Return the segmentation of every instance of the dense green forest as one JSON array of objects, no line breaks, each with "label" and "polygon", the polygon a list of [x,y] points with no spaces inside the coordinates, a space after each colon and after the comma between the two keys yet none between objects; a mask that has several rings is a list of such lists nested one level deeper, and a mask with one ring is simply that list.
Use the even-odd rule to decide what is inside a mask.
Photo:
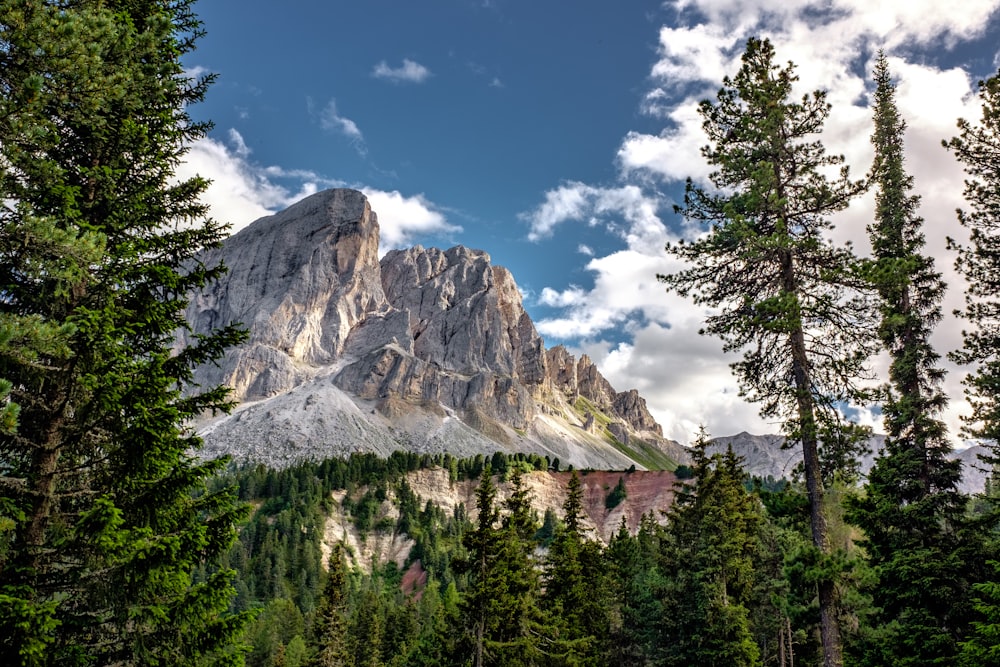
[{"label": "dense green forest", "polygon": [[[234,612],[257,611],[246,635],[248,666],[303,665],[776,665],[817,664],[823,660],[816,583],[823,576],[837,580],[846,664],[902,664],[897,658],[878,657],[893,626],[881,623],[876,573],[859,544],[860,532],[841,518],[830,523],[837,556],[825,559],[811,544],[808,500],[801,483],[747,478],[733,452],[706,455],[704,437],[696,445],[689,480],[678,480],[678,497],[662,522],[650,512],[632,532],[623,523],[607,545],[583,526],[578,471],[571,473],[566,503],[539,516],[523,488],[523,475],[545,474],[550,462],[540,457],[498,454],[468,459],[398,452],[385,460],[369,454],[276,470],[254,467],[234,469],[219,482],[235,486],[256,511],[220,565],[236,570]],[[402,566],[393,561],[351,566],[357,555],[336,550],[325,564],[321,552],[324,523],[331,512],[344,512],[362,540],[380,535],[409,535],[414,544]],[[976,638],[988,630],[984,616],[960,615],[964,600],[990,610],[989,590],[977,594],[970,588],[971,570],[955,567],[946,585],[964,597],[947,599],[952,619],[945,638],[950,664],[992,664],[979,657],[961,658],[984,647]],[[423,468],[444,469],[455,483],[477,478],[476,506],[447,513],[414,495],[405,474]],[[836,483],[830,491],[844,504],[865,496],[858,485]],[[625,483],[607,490],[608,502],[629,490]],[[498,483],[511,488],[508,500],[497,502]],[[968,508],[970,518],[982,516],[982,501]],[[339,508],[332,505],[332,492],[346,491]]]},{"label": "dense green forest", "polygon": [[[781,427],[804,462],[792,481],[748,480],[733,452],[708,455],[706,433],[700,433],[673,506],[602,543],[585,528],[579,470],[569,475],[565,504],[537,516],[523,480],[559,465],[540,456],[364,455],[273,470],[198,459],[191,419],[231,408],[226,388],[195,386],[191,372],[247,337],[238,326],[227,326],[178,350],[175,342],[189,298],[226,270],[197,261],[199,251],[219,246],[227,230],[207,216],[204,179],[177,180],[174,169],[210,126],[193,121],[186,110],[203,99],[213,77],[193,78],[180,65],[202,34],[191,0],[0,0],[0,663],[7,665],[452,665],[920,665],[1000,665],[1000,482],[994,478],[979,497],[964,495],[943,421],[940,356],[929,341],[941,315],[943,280],[925,249],[919,198],[903,159],[904,128],[886,58],[879,55],[874,73],[873,164],[864,178],[852,179],[842,157],[827,154],[819,136],[831,108],[822,90],[794,99],[795,66],[779,64],[768,40],[749,39],[738,71],[701,107],[711,187],[689,180],[678,214],[702,233],[665,249],[687,268],[660,278],[667,288],[708,308],[704,331],[740,358],[732,365],[742,392]],[[964,242],[951,242],[967,283],[962,349],[949,354],[970,370],[964,380],[971,411],[963,434],[987,445],[994,471],[1000,458],[1000,76],[980,84],[981,119],[964,120],[945,145],[965,171]],[[405,562],[353,564],[348,547],[334,544],[324,562],[323,527],[334,512],[345,512],[361,536],[406,535],[414,541]],[[405,474],[430,467],[447,471],[450,481],[477,480],[474,505],[447,513],[414,493]],[[869,257],[829,240],[835,214],[874,190]],[[855,462],[869,434],[848,419],[850,405],[877,405],[884,417],[886,445],[867,478],[859,477]],[[887,378],[872,378],[865,364],[879,351],[891,359]],[[625,476],[604,499],[610,509],[628,500]]]},{"label": "dense green forest", "polygon": [[[523,476],[549,470],[549,462],[539,457],[500,455],[461,460],[452,457],[396,453],[387,460],[365,454],[277,471],[258,467],[235,470],[221,482],[238,486],[240,498],[257,509],[220,565],[237,571],[233,610],[259,612],[247,635],[249,665],[361,664],[366,665],[461,665],[478,655],[478,664],[759,664],[754,660],[807,660],[816,654],[816,611],[809,588],[805,502],[790,484],[750,484],[733,455],[698,456],[691,472],[702,490],[698,495],[687,481],[665,529],[650,513],[632,534],[624,523],[607,546],[583,527],[578,472],[572,472],[565,507],[537,516],[524,489]],[[320,544],[327,515],[343,510],[362,537],[383,534],[409,535],[415,543],[402,567],[391,561],[350,569],[347,554],[336,550],[328,563],[322,563]],[[406,481],[406,472],[428,467],[445,469],[454,481],[479,478],[475,507],[447,513],[415,496]],[[608,505],[627,497],[627,483],[608,489]],[[342,662],[323,662],[318,656],[335,645]],[[496,483],[512,488],[508,500],[496,501]],[[331,492],[347,491],[340,508],[331,507]],[[716,588],[730,596],[720,617]],[[331,634],[326,617],[335,608],[337,632]],[[705,639],[719,633],[717,648],[704,649]],[[716,578],[723,570],[740,576],[729,583]],[[740,647],[729,647],[732,632],[740,635]],[[866,610],[844,610],[860,618]]]}]

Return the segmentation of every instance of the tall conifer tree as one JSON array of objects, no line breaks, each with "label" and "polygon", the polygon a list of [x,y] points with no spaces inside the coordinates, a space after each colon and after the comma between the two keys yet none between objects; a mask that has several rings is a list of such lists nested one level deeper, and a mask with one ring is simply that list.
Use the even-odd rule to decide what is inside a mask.
[{"label": "tall conifer tree", "polygon": [[461,562],[453,564],[457,570],[469,574],[469,585],[463,596],[461,610],[466,625],[464,643],[467,648],[468,660],[474,667],[540,664],[539,643],[545,639],[541,615],[536,602],[540,584],[532,555],[534,545],[532,537],[536,530],[535,522],[532,516],[528,492],[518,471],[513,472],[511,497],[504,503],[508,513],[502,517],[496,502],[497,491],[492,479],[492,468],[487,464],[476,492],[478,517],[474,529],[465,533],[462,542],[469,554]]},{"label": "tall conifer tree", "polygon": [[963,562],[977,551],[970,542],[973,532],[964,528],[967,497],[958,490],[962,463],[947,457],[952,450],[946,428],[939,416],[947,400],[940,387],[944,374],[929,338],[941,315],[940,303],[945,287],[932,258],[924,254],[923,220],[916,214],[920,198],[912,194],[913,178],[906,173],[903,154],[905,123],[900,116],[886,56],[880,53],[875,66],[874,129],[872,140],[876,152],[871,176],[876,188],[876,215],[869,229],[873,249],[872,278],[881,300],[880,340],[892,359],[883,410],[887,435],[884,449],[869,474],[864,495],[853,501],[849,518],[865,531],[864,550],[877,578],[872,592],[877,626],[866,648],[865,662],[874,665],[954,665],[958,641],[969,627],[968,576],[972,564]]},{"label": "tall conifer tree", "polygon": [[708,437],[702,430],[693,447],[695,484],[682,484],[669,513],[669,521],[665,531],[661,568],[667,575],[660,625],[664,628],[658,649],[666,666],[698,665],[706,667],[752,667],[761,664],[759,648],[753,640],[748,608],[753,588],[755,556],[760,545],[759,532],[763,517],[761,509],[744,487],[745,474],[731,448],[724,454],[707,455]]},{"label": "tall conifer tree", "polygon": [[[966,174],[964,196],[967,208],[958,210],[959,221],[970,232],[967,245],[950,240],[950,245],[959,251],[955,266],[967,279],[964,310],[959,314],[969,321],[971,328],[963,331],[963,348],[951,354],[955,361],[972,367],[964,382],[972,412],[965,420],[965,433],[983,442],[991,453],[984,458],[993,468],[992,487],[997,485],[996,472],[1000,463],[1000,73],[980,83],[981,118],[977,124],[961,118],[958,122],[959,135],[944,143],[962,164]],[[974,635],[964,644],[962,656],[964,665],[995,664],[999,654],[1000,620],[1000,565],[993,561],[994,569],[985,580],[975,584],[977,608],[986,618],[976,623]],[[984,497],[987,521],[991,522],[994,531],[1000,519],[1000,509],[994,493]]]},{"label": "tall conifer tree", "polygon": [[177,182],[173,171],[192,142],[205,134],[206,125],[191,121],[188,106],[201,100],[210,81],[189,79],[179,59],[192,50],[201,30],[190,0],[80,0],[76,2],[0,0],[0,313],[0,393],[7,393],[0,438],[0,663],[8,665],[195,664],[203,654],[220,653],[226,661],[241,662],[225,648],[243,621],[224,615],[232,592],[227,571],[193,585],[191,570],[225,552],[235,535],[234,523],[242,515],[229,491],[208,492],[205,482],[222,464],[196,461],[190,452],[200,444],[184,424],[201,411],[226,407],[224,390],[192,391],[191,370],[241,338],[233,328],[202,338],[194,348],[172,349],[189,293],[215,278],[221,269],[195,262],[195,253],[222,240],[224,228],[209,219],[199,197],[206,184],[201,178]]},{"label": "tall conifer tree", "polygon": [[534,554],[537,544],[534,538],[539,526],[532,507],[530,492],[524,483],[522,470],[515,465],[509,481],[510,495],[504,503],[505,514],[501,521],[501,562],[506,574],[506,590],[499,596],[501,623],[493,641],[493,649],[500,658],[499,663],[513,667],[540,664],[541,656],[539,644],[546,639],[549,632],[538,604],[541,591],[541,582]]},{"label": "tall conifer tree", "polygon": [[478,516],[474,529],[463,535],[463,544],[468,551],[466,558],[455,564],[456,570],[469,574],[469,584],[462,600],[461,609],[466,625],[465,646],[469,647],[472,665],[524,667],[543,663],[541,644],[549,641],[551,634],[539,605],[540,580],[533,553],[536,545],[534,537],[538,527],[521,471],[516,467],[511,471],[510,495],[503,504],[504,515],[495,504],[497,491],[492,479],[492,468],[487,465],[476,493]]},{"label": "tall conifer tree", "polygon": [[338,544],[330,555],[328,577],[314,616],[311,640],[313,655],[306,667],[345,667],[350,664],[350,654],[347,647],[346,598],[346,577],[343,547]]},{"label": "tall conifer tree", "polygon": [[[667,251],[690,264],[690,268],[659,278],[677,292],[713,309],[703,331],[723,338],[725,350],[744,355],[733,367],[744,396],[762,404],[762,416],[781,418],[789,441],[801,444],[814,547],[825,555],[832,550],[824,504],[825,486],[821,468],[820,440],[840,440],[839,405],[856,396],[858,378],[870,353],[869,305],[860,295],[855,256],[849,247],[835,247],[825,236],[831,226],[828,216],[847,207],[865,186],[850,180],[846,166],[835,179],[828,176],[830,167],[842,164],[843,157],[829,156],[817,139],[830,109],[822,90],[805,95],[799,103],[791,100],[794,66],[778,67],[769,40],[749,39],[738,74],[725,80],[716,102],[703,101],[699,109],[710,143],[702,153],[716,170],[710,176],[714,192],[688,181],[682,213],[688,221],[705,225],[706,234],[693,242],[667,245]],[[843,663],[836,582],[827,576],[817,584],[825,667],[837,667]]]},{"label": "tall conifer tree", "polygon": [[476,491],[476,504],[478,515],[474,529],[466,532],[461,542],[469,554],[463,561],[455,564],[458,571],[468,573],[470,581],[461,604],[462,616],[466,624],[466,642],[471,648],[471,664],[475,667],[482,667],[490,663],[486,650],[486,642],[497,621],[495,598],[499,593],[497,582],[497,561],[500,551],[500,542],[497,527],[499,513],[496,504],[496,488],[493,482],[491,466],[487,465],[482,471],[480,483]]},{"label": "tall conifer tree", "polygon": [[543,607],[552,616],[559,638],[553,651],[561,655],[568,664],[587,665],[607,665],[605,640],[608,634],[608,607],[604,597],[609,594],[604,584],[605,568],[599,544],[587,537],[584,524],[583,489],[578,474],[573,470],[567,485],[567,497],[563,504],[563,523],[557,528],[544,564],[544,586]]},{"label": "tall conifer tree", "polygon": [[945,144],[961,163],[967,175],[964,194],[967,208],[958,211],[959,222],[969,230],[969,244],[951,243],[959,251],[956,267],[968,280],[964,310],[960,313],[973,325],[971,329],[963,331],[963,348],[952,355],[957,362],[974,367],[965,379],[966,393],[972,407],[972,413],[966,421],[968,435],[982,439],[994,448],[994,463],[1000,461],[1000,387],[1000,167],[1000,73],[980,84],[979,96],[982,103],[982,115],[978,124],[962,119],[958,121],[959,135]]}]

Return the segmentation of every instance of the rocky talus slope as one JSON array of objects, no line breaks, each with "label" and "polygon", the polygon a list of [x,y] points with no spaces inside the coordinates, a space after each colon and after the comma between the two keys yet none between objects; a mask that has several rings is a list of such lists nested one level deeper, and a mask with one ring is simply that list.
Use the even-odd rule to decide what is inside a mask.
[{"label": "rocky talus slope", "polygon": [[637,391],[615,391],[586,355],[577,360],[562,347],[547,350],[525,309],[510,271],[491,264],[488,253],[459,246],[446,250],[419,247],[389,252],[379,261],[379,221],[361,192],[338,188],[313,195],[277,214],[256,221],[201,258],[208,263],[225,262],[229,275],[193,298],[186,314],[193,328],[182,339],[234,321],[246,325],[250,340],[227,353],[220,362],[197,370],[196,379],[204,385],[227,384],[240,404],[232,415],[208,418],[196,425],[205,439],[207,455],[223,454],[278,465],[359,451],[386,453],[398,449],[425,452],[447,451],[460,456],[497,451],[539,453],[576,466],[610,469],[668,467],[687,458],[685,448],[665,438]]}]

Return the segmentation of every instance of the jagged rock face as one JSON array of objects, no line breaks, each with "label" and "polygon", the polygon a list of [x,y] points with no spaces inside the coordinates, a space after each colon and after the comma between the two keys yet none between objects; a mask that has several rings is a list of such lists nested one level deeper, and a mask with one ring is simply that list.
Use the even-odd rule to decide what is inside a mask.
[{"label": "jagged rock face", "polygon": [[648,410],[645,399],[640,396],[637,390],[632,389],[627,391],[618,393],[615,398],[612,410],[634,429],[641,431],[649,431],[662,436],[662,427],[657,423]]},{"label": "jagged rock face", "polygon": [[[662,437],[662,429],[649,412],[645,401],[635,389],[616,393],[611,385],[601,374],[587,355],[582,355],[578,362],[563,346],[557,346],[545,352],[546,364],[549,382],[553,390],[561,392],[571,400],[581,396],[618,417],[632,430],[652,433]],[[620,437],[615,434],[621,442],[626,442],[627,438]]]},{"label": "jagged rock face", "polygon": [[609,407],[613,405],[616,394],[615,390],[599,371],[588,356],[584,354],[578,359],[576,372],[578,385],[577,393],[587,398],[600,407]]},{"label": "jagged rock face", "polygon": [[331,189],[309,197],[278,214],[258,220],[201,258],[209,265],[224,261],[230,273],[202,294],[194,295],[186,314],[195,335],[236,321],[249,328],[249,341],[226,354],[219,364],[197,369],[195,379],[203,386],[230,385],[237,400],[246,402],[234,415],[203,424],[201,430],[209,452],[241,454],[242,441],[252,438],[258,460],[270,451],[276,463],[361,449],[383,453],[398,436],[398,447],[432,452],[445,449],[459,455],[499,450],[544,453],[581,467],[628,467],[633,461],[614,448],[601,429],[584,430],[570,401],[584,395],[601,411],[618,419],[619,442],[627,442],[629,430],[648,432],[654,447],[671,451],[641,399],[635,391],[618,394],[586,355],[577,361],[561,346],[548,353],[523,305],[514,279],[506,269],[492,265],[488,253],[459,246],[446,250],[419,247],[390,252],[378,261],[378,221],[361,192]]},{"label": "jagged rock face", "polygon": [[458,246],[446,251],[418,247],[390,252],[380,261],[383,291],[390,306],[406,320],[407,348],[396,345],[371,349],[341,371],[335,380],[338,386],[365,399],[380,399],[392,396],[419,402],[438,402],[447,407],[462,410],[474,407],[486,417],[523,430],[535,415],[534,388],[545,376],[543,344],[522,305],[520,295],[508,270],[491,266],[487,253]]},{"label": "jagged rock face", "polygon": [[344,368],[334,380],[337,386],[363,399],[374,400],[396,397],[416,403],[439,403],[447,407],[459,410],[475,407],[489,417],[518,429],[526,428],[535,412],[531,391],[513,377],[483,372],[469,376],[438,367],[433,363],[402,352],[397,346],[385,346],[370,353]]},{"label": "jagged rock face", "polygon": [[224,262],[230,271],[224,279],[193,299],[186,314],[195,332],[205,332],[232,322],[241,322],[249,329],[249,342],[230,352],[217,370],[210,366],[200,370],[203,380],[233,386],[236,399],[259,399],[285,392],[303,380],[303,365],[318,366],[331,363],[343,353],[350,331],[369,315],[388,312],[378,265],[378,222],[365,197],[358,191],[338,189],[317,193],[275,215],[258,220],[203,257],[207,263]]},{"label": "jagged rock face", "polygon": [[577,376],[577,366],[575,358],[561,345],[549,349],[545,355],[549,381],[554,389],[562,392],[573,400],[579,395],[579,384]]},{"label": "jagged rock face", "polygon": [[491,266],[488,253],[458,246],[447,251],[417,247],[411,249],[390,251],[381,262],[382,286],[388,300],[392,306],[409,314],[414,354],[420,359],[465,374],[489,373],[516,377],[525,385],[539,384],[545,376],[542,341],[522,305],[521,298],[513,279],[506,269]]}]

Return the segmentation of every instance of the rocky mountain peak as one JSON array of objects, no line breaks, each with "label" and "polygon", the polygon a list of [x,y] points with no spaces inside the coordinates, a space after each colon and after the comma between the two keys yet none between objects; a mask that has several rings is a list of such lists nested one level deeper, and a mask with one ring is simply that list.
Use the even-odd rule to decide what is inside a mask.
[{"label": "rocky mountain peak", "polygon": [[290,390],[309,375],[309,369],[335,362],[344,351],[350,331],[372,313],[385,313],[389,308],[382,289],[378,260],[379,227],[376,215],[360,191],[338,189],[319,192],[274,215],[261,218],[227,240],[221,248],[208,252],[204,260],[209,263],[223,261],[229,270],[225,278],[193,298],[186,314],[195,334],[232,322],[242,322],[249,330],[249,341],[229,353],[218,368],[209,367],[199,370],[205,382],[231,385],[237,400],[263,399]]},{"label": "rocky mountain peak", "polygon": [[[219,365],[198,369],[196,378],[204,384],[223,383],[234,387],[236,398],[245,402],[233,415],[204,424],[202,430],[210,450],[240,454],[241,440],[251,439],[288,461],[366,449],[387,453],[391,449],[447,450],[460,455],[501,450],[546,453],[570,464],[593,467],[627,467],[635,461],[628,453],[635,442],[675,459],[685,457],[682,448],[665,440],[637,391],[617,393],[586,355],[577,360],[561,346],[547,352],[524,306],[510,271],[492,264],[488,253],[460,246],[446,250],[418,247],[391,251],[378,260],[378,221],[362,192],[338,189],[317,193],[279,213],[257,220],[203,258],[208,262],[223,261],[231,271],[220,282],[192,299],[187,315],[195,334],[234,321],[247,325],[250,340],[228,353]],[[601,428],[592,433],[581,428],[586,418],[576,403],[581,396],[591,403],[588,410],[602,412]]]}]

